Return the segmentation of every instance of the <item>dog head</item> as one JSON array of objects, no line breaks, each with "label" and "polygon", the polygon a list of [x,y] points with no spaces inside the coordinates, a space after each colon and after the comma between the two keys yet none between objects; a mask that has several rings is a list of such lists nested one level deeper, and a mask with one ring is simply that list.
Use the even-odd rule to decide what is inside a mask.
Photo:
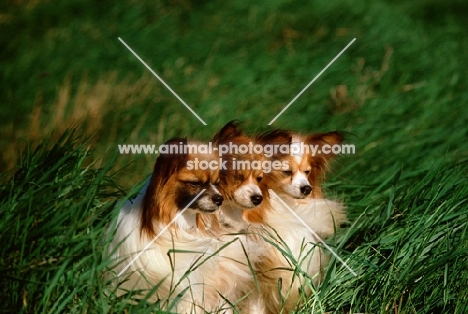
[{"label": "dog head", "polygon": [[257,141],[264,146],[269,145],[274,148],[272,154],[268,157],[272,162],[276,162],[281,165],[281,169],[272,169],[270,173],[265,173],[263,184],[268,188],[279,194],[296,199],[313,198],[323,198],[320,186],[322,181],[330,159],[334,155],[331,151],[322,149],[342,142],[342,136],[339,132],[319,133],[305,136],[286,130],[274,130],[265,133],[258,136]]},{"label": "dog head", "polygon": [[254,144],[254,140],[245,134],[239,127],[239,123],[232,121],[227,124],[214,136],[213,141],[219,152],[226,148],[221,158],[226,165],[226,167],[220,170],[220,191],[228,204],[246,210],[251,209],[261,204],[265,196],[259,185],[263,178],[263,172],[261,167],[263,159],[262,155],[252,153],[250,147]]},{"label": "dog head", "polygon": [[158,221],[166,225],[170,223],[177,213],[186,208],[187,214],[196,214],[198,227],[203,228],[200,224],[204,222],[203,215],[215,212],[223,202],[223,198],[217,188],[219,181],[219,172],[214,154],[187,153],[187,145],[204,145],[203,143],[189,142],[184,138],[176,138],[168,141],[164,144],[165,152],[160,154],[156,161],[151,179],[145,196],[142,217],[142,230],[150,235],[154,235],[154,222]]}]

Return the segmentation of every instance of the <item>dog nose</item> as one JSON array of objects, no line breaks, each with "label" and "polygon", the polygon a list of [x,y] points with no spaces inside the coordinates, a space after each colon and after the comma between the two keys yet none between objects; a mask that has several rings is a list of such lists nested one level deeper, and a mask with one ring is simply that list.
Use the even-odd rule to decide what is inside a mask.
[{"label": "dog nose", "polygon": [[312,187],[309,185],[304,185],[306,186],[301,186],[300,189],[301,193],[306,196],[310,194],[312,190]]},{"label": "dog nose", "polygon": [[263,198],[261,195],[253,195],[252,197],[251,195],[251,200],[254,205],[258,205],[262,202]]},{"label": "dog nose", "polygon": [[217,206],[221,206],[223,201],[223,197],[220,195],[214,195],[212,196],[212,200]]}]

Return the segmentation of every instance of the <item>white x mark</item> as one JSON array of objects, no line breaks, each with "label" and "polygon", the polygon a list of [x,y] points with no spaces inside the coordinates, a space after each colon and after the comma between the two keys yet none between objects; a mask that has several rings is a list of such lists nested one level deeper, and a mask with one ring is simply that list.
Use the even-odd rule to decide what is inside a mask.
[{"label": "white x mark", "polygon": [[120,38],[118,38],[127,49],[145,66],[162,84],[183,104],[194,116],[200,120],[203,125],[207,125],[195,112],[190,106],[186,104],[184,100],[180,97],[171,89],[169,85],[164,82],[161,77],[156,74],[136,53],[119,37]]}]

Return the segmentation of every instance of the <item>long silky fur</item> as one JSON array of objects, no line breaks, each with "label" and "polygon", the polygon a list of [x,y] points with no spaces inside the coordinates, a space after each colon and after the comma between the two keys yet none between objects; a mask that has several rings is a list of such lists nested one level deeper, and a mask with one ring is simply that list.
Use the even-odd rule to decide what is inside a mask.
[{"label": "long silky fur", "polygon": [[[178,171],[184,166],[187,156],[177,156],[161,155],[158,159],[151,177],[135,199],[126,201],[120,210],[114,236],[108,250],[113,262],[113,270],[106,273],[106,279],[111,281],[117,295],[121,296],[129,292],[136,293],[135,298],[144,298],[151,302],[161,301],[161,308],[179,313],[202,313],[214,311],[231,312],[230,303],[236,304],[252,289],[253,275],[248,266],[249,262],[244,251],[256,251],[255,244],[244,242],[235,237],[219,239],[219,225],[215,214],[196,214],[196,227],[184,228],[187,211],[169,228],[156,239],[120,277],[114,276],[120,273],[137,254],[141,252],[174,217],[178,209],[174,201],[175,193],[172,185]],[[168,307],[176,298],[181,298],[174,308]],[[186,139],[175,139],[177,143]]]},{"label": "long silky fur", "polygon": [[[308,178],[310,183],[314,188],[312,194],[312,198],[323,198],[323,193],[321,189],[321,184],[325,179],[325,175],[329,168],[329,163],[330,159],[336,156],[332,153],[328,154],[321,154],[311,157],[311,163],[312,170]],[[321,133],[317,133],[307,136],[303,138],[304,142],[310,145],[318,145],[321,147],[326,144],[333,146],[334,145],[339,144],[343,141],[344,135],[342,132],[334,131],[335,132]]]},{"label": "long silky fur", "polygon": [[[276,194],[271,194],[270,198],[271,208],[267,215],[268,226],[264,227],[263,236],[265,240],[264,252],[268,252],[256,266],[258,279],[260,287],[260,295],[256,296],[257,301],[255,305],[257,312],[268,313],[277,313],[281,310],[285,313],[291,313],[298,304],[300,299],[299,288],[306,288],[303,294],[307,297],[311,292],[305,282],[311,280],[316,285],[320,282],[325,268],[329,260],[329,253],[324,251],[316,237],[278,200]],[[321,238],[325,239],[333,235],[340,224],[346,221],[345,207],[341,203],[323,199],[309,199],[305,201],[289,204],[291,209]],[[285,257],[275,246],[291,252],[293,258]],[[278,290],[279,282],[281,282],[280,293]],[[295,272],[296,266],[300,271]]]},{"label": "long silky fur", "polygon": [[[261,227],[265,222],[266,210],[269,206],[268,196],[269,196],[266,186],[257,184],[264,199],[259,206],[247,209],[242,207],[235,201],[234,196],[235,191],[240,188],[243,182],[237,182],[235,177],[236,172],[232,170],[232,159],[247,161],[251,162],[255,160],[263,160],[264,156],[253,154],[237,154],[233,152],[229,152],[222,157],[228,160],[227,165],[228,170],[220,171],[220,184],[219,189],[225,200],[221,208],[220,213],[223,230],[227,233],[223,238],[228,239],[237,238],[246,249],[252,268],[259,264],[267,254],[264,251],[266,248],[261,237]],[[247,144],[250,142],[255,143],[255,138],[246,134],[241,130],[239,121],[231,121],[224,126],[213,138],[214,145],[227,144],[231,142],[237,145]],[[259,314],[263,313],[261,308],[257,306],[257,299],[260,294],[258,289],[256,277],[252,277],[250,281],[246,281],[247,285],[243,289],[247,296],[239,306],[240,313],[246,313]],[[245,170],[242,174],[250,177],[253,173]]]},{"label": "long silky fur", "polygon": [[[306,199],[295,199],[285,194],[278,184],[279,179],[273,173],[265,174],[262,184],[273,191],[269,198],[269,208],[265,208],[265,220],[262,233],[265,254],[256,265],[257,276],[260,288],[259,294],[251,296],[251,311],[259,313],[289,313],[293,311],[301,300],[300,288],[305,288],[304,295],[307,299],[311,292],[305,282],[311,280],[316,285],[320,282],[325,268],[329,260],[329,254],[319,245],[319,241],[278,199],[280,193],[284,202],[323,240],[335,234],[336,229],[346,220],[346,213],[344,205],[339,202],[323,199],[323,194],[320,186],[328,169],[328,164],[333,154],[323,155],[307,156],[311,169],[308,180],[314,191]],[[269,144],[289,145],[294,140],[299,139],[307,144],[317,145],[321,147],[325,144],[333,145],[341,142],[342,136],[340,132],[321,133],[304,136],[299,135],[287,130],[274,130],[258,136],[257,140],[264,145]],[[293,160],[289,154],[275,154],[269,160]],[[281,253],[278,247],[291,253],[292,259]]]},{"label": "long silky fur", "polygon": [[[167,225],[177,213],[177,208],[172,200],[174,200],[173,191],[164,187],[173,184],[174,177],[173,174],[178,173],[186,163],[187,159],[187,156],[182,154],[161,154],[158,158],[153,171],[150,182],[144,197],[142,216],[142,232],[151,237],[155,237],[155,232],[153,222],[155,220]],[[181,143],[187,144],[186,138],[176,138],[167,142],[168,145]]]},{"label": "long silky fur", "polygon": [[[263,160],[264,156],[253,154],[242,154],[229,152],[222,157],[227,160],[227,170],[220,171],[220,191],[225,199],[224,203],[221,207],[221,211],[228,212],[234,216],[238,217],[232,222],[238,224],[230,231],[240,231],[248,227],[248,223],[264,223],[265,219],[265,214],[264,209],[268,207],[268,191],[264,185],[258,185],[263,196],[263,200],[260,206],[250,209],[240,208],[236,203],[233,197],[234,193],[239,186],[234,183],[234,171],[232,171],[232,160],[246,160],[250,162],[257,160]],[[255,137],[250,137],[242,131],[240,121],[233,120],[227,123],[213,138],[213,142],[215,146],[222,144],[227,144],[231,142],[237,145],[248,145],[251,141],[254,145],[256,141]],[[244,172],[250,175],[249,171]],[[239,213],[233,213],[234,210]]]}]

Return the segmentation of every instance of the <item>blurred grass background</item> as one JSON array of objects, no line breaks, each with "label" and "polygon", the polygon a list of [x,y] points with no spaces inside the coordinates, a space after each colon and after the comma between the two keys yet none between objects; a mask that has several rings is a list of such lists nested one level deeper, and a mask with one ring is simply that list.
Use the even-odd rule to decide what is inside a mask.
[{"label": "blurred grass background", "polygon": [[[187,1],[121,1],[117,3],[73,0],[69,1],[5,1],[2,8],[1,99],[2,169],[12,168],[28,142],[38,142],[51,132],[59,133],[70,126],[81,126],[85,135],[94,135],[92,148],[100,155],[116,151],[119,143],[160,143],[172,136],[181,135],[208,138],[228,120],[235,118],[245,121],[246,127],[251,129],[266,128],[267,123],[355,36],[358,40],[275,122],[273,126],[308,131],[344,130],[355,134],[358,154],[365,157],[347,159],[345,163],[356,162],[363,167],[354,169],[375,172],[368,177],[372,182],[393,165],[401,163],[423,167],[448,154],[466,158],[467,112],[466,108],[467,44],[464,17],[466,6],[463,1],[451,1],[438,5],[438,1],[397,2],[377,1],[370,3],[351,1],[275,1],[253,5],[247,2]],[[126,41],[209,125],[205,127],[182,106],[116,38]],[[121,165],[133,164],[128,173],[140,179],[150,171],[154,156],[120,156],[116,162]],[[370,166],[368,161],[378,157],[389,156]]]},{"label": "blurred grass background", "polygon": [[[6,0],[0,4],[0,169],[4,172],[2,211],[13,220],[5,219],[2,238],[17,237],[4,247],[3,273],[31,271],[28,255],[17,255],[28,242],[25,239],[41,234],[40,228],[52,228],[14,214],[23,207],[12,204],[25,201],[24,208],[35,209],[38,195],[27,183],[28,176],[17,174],[44,168],[37,178],[69,154],[81,156],[69,142],[62,140],[65,153],[49,154],[42,147],[35,156],[31,148],[45,141],[54,144],[69,127],[78,127],[76,138],[81,150],[90,150],[91,160],[75,164],[89,171],[98,169],[98,178],[104,178],[104,173],[127,190],[139,182],[151,171],[156,156],[149,155],[117,155],[117,144],[159,144],[173,136],[185,136],[207,140],[230,119],[244,120],[246,130],[255,131],[268,129],[267,124],[354,37],[356,41],[272,126],[305,132],[343,130],[353,134],[347,141],[356,145],[356,155],[340,156],[328,181],[329,192],[348,203],[350,221],[357,221],[343,236],[341,248],[359,257],[353,266],[360,268],[364,260],[378,273],[350,280],[339,265],[332,281],[351,285],[337,292],[338,284],[323,289],[324,310],[387,311],[407,313],[440,310],[463,313],[467,300],[466,284],[462,287],[455,280],[466,280],[466,161],[468,159],[468,37],[466,35],[468,2],[459,0],[435,1],[269,1],[255,4],[248,1],[190,1],[190,0],[145,1],[145,0],[118,1],[68,0]],[[414,248],[406,248],[410,230],[425,216],[429,225],[421,229],[420,241],[414,240],[415,246],[431,243],[432,231],[460,229],[456,235],[447,234],[446,241],[437,242],[438,261],[424,259],[417,271],[413,269],[415,261],[405,260],[406,270],[395,275],[387,262],[400,253],[414,256]],[[55,295],[52,292],[38,293],[28,302],[28,289],[14,281],[7,281],[14,299],[10,304],[27,312],[42,309],[47,312]],[[120,37],[145,60],[200,116],[208,125],[204,126],[182,106],[116,38]],[[105,219],[118,192],[91,194],[88,206],[73,203],[73,208],[85,215],[96,204],[108,204]],[[406,272],[418,274],[428,267],[433,276],[407,285]],[[71,205],[60,189],[44,190],[57,198],[54,209]],[[81,184],[49,178],[67,191]],[[43,283],[60,283],[57,271],[52,280],[50,274],[37,280]],[[23,222],[37,233],[18,235]],[[82,234],[95,245],[102,226],[92,235]],[[106,308],[98,296],[94,310]],[[72,166],[67,175],[82,173]],[[36,160],[50,156],[52,164]],[[26,196],[13,198],[19,188]],[[53,262],[46,272],[53,272]],[[12,260],[18,269],[11,269]]]}]

